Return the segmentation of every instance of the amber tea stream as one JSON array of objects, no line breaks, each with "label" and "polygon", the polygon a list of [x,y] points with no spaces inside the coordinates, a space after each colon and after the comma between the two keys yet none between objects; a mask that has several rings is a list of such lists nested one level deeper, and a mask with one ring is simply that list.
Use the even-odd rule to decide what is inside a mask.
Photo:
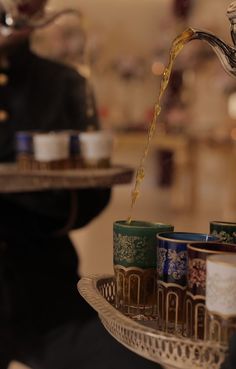
[{"label": "amber tea stream", "polygon": [[145,163],[149,150],[152,139],[156,131],[157,124],[159,116],[161,112],[161,101],[164,93],[168,86],[171,74],[175,60],[183,48],[185,44],[189,42],[194,34],[194,31],[190,28],[188,28],[173,41],[172,46],[170,51],[170,55],[168,64],[163,73],[163,74],[160,86],[160,90],[158,98],[154,108],[153,118],[149,126],[147,140],[144,151],[141,158],[139,166],[136,173],[136,178],[134,188],[131,194],[131,201],[130,214],[127,220],[128,223],[131,223],[132,219],[132,215],[133,209],[138,198],[140,194],[140,186],[145,176]]}]

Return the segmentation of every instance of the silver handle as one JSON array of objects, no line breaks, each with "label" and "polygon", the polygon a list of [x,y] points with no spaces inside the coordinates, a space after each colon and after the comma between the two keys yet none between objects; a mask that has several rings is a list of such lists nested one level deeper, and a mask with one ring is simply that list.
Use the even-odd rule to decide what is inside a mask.
[{"label": "silver handle", "polygon": [[233,24],[236,23],[236,1],[235,1],[233,2],[232,2],[229,6],[227,10],[227,15],[232,25],[233,22]]},{"label": "silver handle", "polygon": [[233,1],[228,8],[227,13],[227,15],[231,24],[231,36],[235,47],[236,45],[236,1]]}]

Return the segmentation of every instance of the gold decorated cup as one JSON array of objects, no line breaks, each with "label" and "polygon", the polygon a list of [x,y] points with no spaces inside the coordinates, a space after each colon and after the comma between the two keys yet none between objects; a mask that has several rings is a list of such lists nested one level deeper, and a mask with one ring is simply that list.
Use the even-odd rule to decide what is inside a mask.
[{"label": "gold decorated cup", "polygon": [[190,243],[197,243],[205,241],[217,241],[218,238],[206,234],[183,232],[170,232],[157,235],[158,243],[157,267],[158,273],[158,314],[159,318],[158,325],[160,330],[171,333],[183,335],[185,320],[184,310],[187,285],[187,245]]},{"label": "gold decorated cup", "polygon": [[114,223],[113,230],[114,240],[113,244],[114,248],[114,267],[116,286],[116,304],[117,308],[127,315],[136,319],[156,319],[156,267],[157,263],[156,242],[156,235],[161,232],[166,231],[172,231],[174,227],[168,224],[139,221],[132,221],[130,224],[126,221],[118,221]]},{"label": "gold decorated cup", "polygon": [[206,265],[207,257],[215,254],[232,253],[236,253],[236,245],[231,244],[211,242],[209,243],[202,242],[200,243],[195,243],[187,245],[187,289],[185,303],[186,333],[188,337],[198,339],[204,339],[206,335],[205,330],[206,325],[205,322],[206,318],[205,309],[206,281]]},{"label": "gold decorated cup", "polygon": [[206,338],[207,340],[227,345],[232,336],[236,333],[236,254],[223,254],[221,255],[215,255],[208,257],[207,262],[206,294]]}]

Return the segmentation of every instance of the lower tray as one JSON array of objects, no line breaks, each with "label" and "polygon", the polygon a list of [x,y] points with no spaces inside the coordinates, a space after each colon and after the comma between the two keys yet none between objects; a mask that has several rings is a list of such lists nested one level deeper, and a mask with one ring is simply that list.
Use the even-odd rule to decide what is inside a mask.
[{"label": "lower tray", "polygon": [[81,169],[59,170],[33,170],[23,171],[18,168],[17,165],[11,164],[0,164],[0,193],[25,192],[41,191],[55,189],[74,189],[100,187],[106,188],[121,184],[127,184],[131,182],[133,177],[133,169],[122,166],[115,166],[105,169]]},{"label": "lower tray", "polygon": [[227,348],[216,344],[213,346],[211,342],[197,341],[177,337],[173,335],[169,335],[144,325],[144,323],[137,322],[125,316],[114,307],[115,295],[115,289],[114,278],[110,276],[95,277],[83,278],[79,281],[78,286],[79,292],[92,307],[97,311],[104,326],[113,337],[130,350],[150,360],[160,364],[166,369],[220,369],[221,365],[224,361]]}]

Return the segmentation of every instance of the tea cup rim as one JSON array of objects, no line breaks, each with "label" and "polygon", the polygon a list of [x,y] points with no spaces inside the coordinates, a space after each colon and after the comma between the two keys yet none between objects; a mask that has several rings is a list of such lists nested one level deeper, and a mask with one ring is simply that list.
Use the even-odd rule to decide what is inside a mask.
[{"label": "tea cup rim", "polygon": [[227,225],[232,226],[236,226],[236,222],[219,221],[210,221],[210,224],[216,225],[220,225],[224,226]]},{"label": "tea cup rim", "polygon": [[230,246],[235,248],[235,252],[233,251],[229,252],[232,254],[232,253],[236,253],[236,244],[226,243],[224,243],[212,241],[207,242],[203,241],[204,242],[192,242],[187,245],[187,249],[190,250],[204,253],[211,254],[221,254],[230,253],[226,251],[228,250],[220,251],[214,250],[210,250],[206,248],[202,248],[196,247],[199,245],[213,244],[223,246],[221,245],[226,246],[226,248]]},{"label": "tea cup rim", "polygon": [[[210,241],[202,241],[205,242],[214,242],[220,239],[218,238],[220,237],[213,236],[209,234],[204,233],[186,232],[162,232],[158,234],[157,235],[156,237],[160,240],[173,242],[178,243],[200,243],[201,241],[202,240],[198,240],[194,241],[189,239],[180,239],[170,238],[171,233],[172,234],[181,235],[194,235],[207,237],[213,239]],[[169,235],[169,237],[165,237],[165,235]]]},{"label": "tea cup rim", "polygon": [[[174,228],[174,226],[170,224],[165,223],[148,221],[136,220],[132,220],[130,224],[129,224],[127,220],[118,220],[113,223],[113,225],[118,225],[125,228],[140,229],[154,229],[158,227],[160,227],[160,228],[164,226],[166,227],[170,227]],[[137,225],[132,225],[132,221],[133,222],[137,223]]]}]

